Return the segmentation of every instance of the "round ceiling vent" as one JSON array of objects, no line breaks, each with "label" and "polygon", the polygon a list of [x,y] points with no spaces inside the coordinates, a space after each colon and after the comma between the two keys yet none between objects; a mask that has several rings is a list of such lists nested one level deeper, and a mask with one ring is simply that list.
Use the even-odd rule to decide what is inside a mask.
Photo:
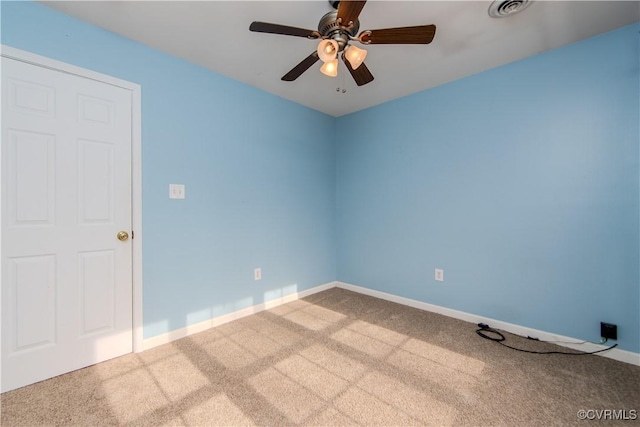
[{"label": "round ceiling vent", "polygon": [[514,15],[524,10],[531,4],[532,0],[495,0],[490,6],[488,10],[489,16],[496,18],[500,18]]}]

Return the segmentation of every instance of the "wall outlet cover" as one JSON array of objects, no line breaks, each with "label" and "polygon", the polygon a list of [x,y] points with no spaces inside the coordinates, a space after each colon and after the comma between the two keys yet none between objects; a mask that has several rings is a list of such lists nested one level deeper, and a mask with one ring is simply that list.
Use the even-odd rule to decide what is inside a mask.
[{"label": "wall outlet cover", "polygon": [[185,186],[181,184],[170,184],[169,187],[169,198],[172,199],[185,199]]},{"label": "wall outlet cover", "polygon": [[601,322],[601,337],[608,339],[617,340],[617,325],[603,322]]}]

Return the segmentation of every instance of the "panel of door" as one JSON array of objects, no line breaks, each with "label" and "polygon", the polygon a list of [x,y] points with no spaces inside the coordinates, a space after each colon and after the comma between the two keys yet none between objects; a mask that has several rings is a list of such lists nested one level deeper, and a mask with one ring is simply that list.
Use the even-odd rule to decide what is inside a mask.
[{"label": "panel of door", "polygon": [[8,58],[2,59],[2,391],[7,391],[132,352],[132,239],[118,240],[119,231],[131,232],[131,182],[132,100],[130,91],[116,86]]}]

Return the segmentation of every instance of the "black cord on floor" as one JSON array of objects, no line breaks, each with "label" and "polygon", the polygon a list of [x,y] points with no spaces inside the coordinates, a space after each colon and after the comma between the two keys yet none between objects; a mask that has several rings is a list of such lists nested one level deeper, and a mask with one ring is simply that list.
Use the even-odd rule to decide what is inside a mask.
[{"label": "black cord on floor", "polygon": [[[483,338],[496,342],[508,348],[526,353],[539,354],[559,354],[580,356],[581,355],[590,355],[610,350],[617,347],[617,343],[605,349],[591,352],[580,352],[580,353],[556,351],[533,351],[517,348],[504,343],[506,338],[502,333],[495,329],[491,328],[487,324],[480,323],[476,333]],[[493,334],[495,336],[490,336],[489,334]]]}]

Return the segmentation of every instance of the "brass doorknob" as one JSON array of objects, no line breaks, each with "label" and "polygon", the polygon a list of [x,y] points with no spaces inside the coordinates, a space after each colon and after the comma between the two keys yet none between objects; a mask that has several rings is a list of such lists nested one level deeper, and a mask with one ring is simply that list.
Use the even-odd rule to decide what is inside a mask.
[{"label": "brass doorknob", "polygon": [[122,241],[126,241],[127,240],[129,236],[127,232],[125,231],[119,231],[117,235],[118,240]]}]

